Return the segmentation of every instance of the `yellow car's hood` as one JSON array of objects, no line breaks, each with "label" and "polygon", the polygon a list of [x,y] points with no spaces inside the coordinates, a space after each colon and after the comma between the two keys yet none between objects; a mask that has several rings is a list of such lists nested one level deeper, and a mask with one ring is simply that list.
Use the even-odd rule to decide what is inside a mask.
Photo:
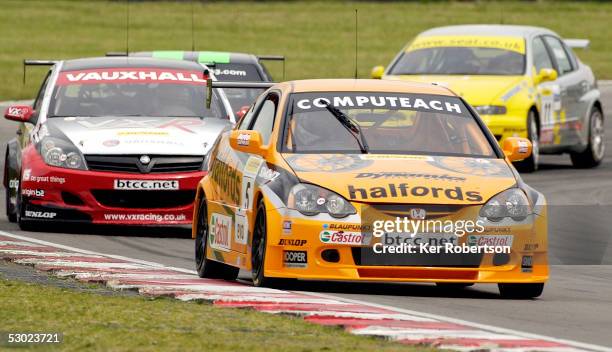
[{"label": "yellow car's hood", "polygon": [[468,75],[403,75],[395,76],[392,75],[383,77],[384,79],[395,80],[401,80],[421,82],[433,82],[446,87],[465,99],[468,103],[474,106],[493,104],[496,100],[515,87],[520,84],[524,77],[522,76],[490,76]]},{"label": "yellow car's hood", "polygon": [[516,184],[516,180],[508,164],[504,159],[398,155],[378,155],[374,154],[360,155],[334,154],[284,154],[285,159],[301,181],[314,184],[328,189],[340,194],[350,200],[371,203],[447,204],[482,204],[496,194]]}]

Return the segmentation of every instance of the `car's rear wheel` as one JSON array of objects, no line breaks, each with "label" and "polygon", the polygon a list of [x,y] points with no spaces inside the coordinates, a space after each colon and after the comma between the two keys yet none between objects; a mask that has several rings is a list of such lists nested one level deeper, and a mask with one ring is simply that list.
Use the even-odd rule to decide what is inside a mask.
[{"label": "car's rear wheel", "polygon": [[570,153],[571,160],[574,167],[579,168],[592,168],[598,166],[602,161],[605,153],[604,126],[603,115],[599,109],[595,108],[591,114],[589,121],[589,142],[587,147],[583,152],[577,153]]},{"label": "car's rear wheel", "polygon": [[252,268],[252,278],[254,286],[262,287],[263,286],[267,287],[276,286],[280,284],[283,280],[266,277],[264,271],[266,258],[267,242],[267,220],[265,206],[262,201],[260,201],[257,208],[257,212],[253,235],[252,244],[251,260]]},{"label": "car's rear wheel", "polygon": [[203,198],[200,202],[198,210],[198,218],[196,226],[195,253],[196,268],[199,276],[203,278],[216,278],[228,280],[235,280],[237,277],[239,272],[239,268],[233,267],[226,264],[208,259],[206,255],[206,252],[208,244],[208,234],[209,230],[206,200]]},{"label": "car's rear wheel", "polygon": [[527,122],[528,130],[528,138],[532,144],[532,154],[527,158],[521,161],[514,163],[516,169],[520,172],[526,172],[528,173],[536,171],[538,169],[539,159],[539,135],[537,126],[536,115],[534,110],[530,110],[528,114]]},{"label": "car's rear wheel", "polygon": [[525,284],[521,283],[499,283],[498,286],[501,296],[505,298],[522,299],[527,299],[539,297],[542,293],[544,288],[544,283],[529,283]]},{"label": "car's rear wheel", "polygon": [[17,216],[15,207],[10,201],[10,194],[11,188],[9,171],[8,148],[5,157],[5,162],[4,175],[6,187],[5,188],[5,209],[6,215],[9,221],[13,223],[17,222]]},{"label": "car's rear wheel", "polygon": [[24,217],[28,202],[26,198],[23,197],[21,189],[21,182],[20,182],[17,190],[15,211],[16,217],[16,221],[18,224],[20,229],[24,231],[37,231],[39,227],[37,221],[28,220]]}]

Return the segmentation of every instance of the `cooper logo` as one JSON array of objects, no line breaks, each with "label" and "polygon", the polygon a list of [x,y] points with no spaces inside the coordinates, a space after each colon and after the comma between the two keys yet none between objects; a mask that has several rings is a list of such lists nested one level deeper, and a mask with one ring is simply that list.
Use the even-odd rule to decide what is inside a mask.
[{"label": "cooper logo", "polygon": [[119,190],[179,190],[179,180],[124,180],[118,179],[114,181],[114,189]]},{"label": "cooper logo", "polygon": [[411,209],[410,210],[410,218],[414,220],[424,220],[426,217],[426,213],[425,209],[415,208]]},{"label": "cooper logo", "polygon": [[240,145],[244,146],[248,146],[250,143],[251,136],[248,134],[239,134],[237,138],[237,144]]},{"label": "cooper logo", "polygon": [[211,225],[209,233],[209,239],[211,248],[216,249],[223,251],[230,251],[231,247],[230,238],[230,230],[232,227],[232,218],[228,216],[215,213],[211,214]]},{"label": "cooper logo", "polygon": [[305,268],[307,265],[307,251],[284,251],[283,258],[284,256],[284,266],[286,267]]}]

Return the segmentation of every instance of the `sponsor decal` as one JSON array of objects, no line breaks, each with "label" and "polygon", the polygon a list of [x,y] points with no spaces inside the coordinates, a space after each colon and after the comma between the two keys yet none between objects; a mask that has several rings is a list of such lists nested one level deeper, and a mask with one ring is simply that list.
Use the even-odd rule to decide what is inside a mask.
[{"label": "sponsor decal", "polygon": [[29,189],[25,188],[24,190],[23,188],[21,194],[27,197],[34,197],[43,198],[45,195],[45,191],[41,189]]},{"label": "sponsor decal", "polygon": [[391,154],[387,155],[383,154],[363,154],[358,156],[363,160],[417,160],[430,161],[434,159],[430,156],[420,155],[397,155]]},{"label": "sponsor decal", "polygon": [[307,268],[307,251],[283,251],[284,266],[291,268]]},{"label": "sponsor decal", "polygon": [[435,180],[450,181],[464,181],[467,179],[464,177],[450,176],[446,174],[439,175],[433,174],[416,173],[406,172],[364,172],[362,173],[358,173],[354,178],[384,179],[405,178],[419,178]]},{"label": "sponsor decal", "polygon": [[163,136],[167,136],[170,134],[166,131],[119,131],[117,135],[121,136],[146,135]]},{"label": "sponsor decal", "polygon": [[287,157],[287,161],[295,171],[318,172],[343,172],[360,169],[371,164],[372,160],[362,160],[358,155],[334,154],[329,155],[309,154],[295,154]]},{"label": "sponsor decal", "polygon": [[320,232],[319,238],[321,242],[325,244],[337,244],[354,245],[358,245],[369,244],[370,238],[364,234],[359,232],[355,232],[333,231],[324,230]]},{"label": "sponsor decal", "polygon": [[246,216],[236,214],[235,219],[234,235],[234,239],[236,243],[246,245],[248,241],[248,220]]},{"label": "sponsor decal", "polygon": [[499,177],[513,177],[511,172],[507,165],[503,161],[494,159],[476,158],[448,157],[434,157],[434,161],[430,162],[431,165],[442,169],[458,173],[474,176]]},{"label": "sponsor decal", "polygon": [[114,182],[114,189],[119,190],[179,190],[179,180],[133,180],[115,179]]},{"label": "sponsor decal", "polygon": [[25,210],[25,216],[31,218],[35,218],[52,219],[56,217],[57,213],[53,212],[33,211],[29,210]]},{"label": "sponsor decal", "polygon": [[22,180],[25,181],[29,181],[31,176],[31,169],[24,169],[22,176]]},{"label": "sponsor decal", "polygon": [[406,49],[407,52],[423,49],[439,47],[475,47],[501,49],[516,52],[520,54],[525,54],[525,42],[524,38],[507,36],[489,36],[467,35],[450,35],[448,36],[426,36],[416,38]]},{"label": "sponsor decal", "polygon": [[248,146],[250,143],[251,135],[249,134],[242,133],[238,135],[237,140],[237,144],[243,146]]},{"label": "sponsor decal", "polygon": [[219,151],[212,163],[210,174],[211,179],[212,179],[221,192],[224,192],[228,199],[234,204],[241,204],[241,189],[242,179],[235,167],[237,162],[234,158],[230,148],[226,148]]},{"label": "sponsor decal", "polygon": [[361,224],[339,223],[341,224],[334,223],[330,223],[332,224],[324,224],[322,229],[326,229],[334,231],[340,231],[338,230],[346,231],[344,230],[353,231],[367,231],[371,230],[371,225]]},{"label": "sponsor decal", "polygon": [[539,244],[537,243],[533,243],[529,244],[529,243],[524,245],[524,251],[534,251],[538,249],[539,248]]},{"label": "sponsor decal", "polygon": [[390,246],[403,245],[403,244],[415,246],[444,246],[447,244],[458,245],[458,239],[459,237],[451,233],[419,233],[411,235],[407,235],[403,233],[386,233],[381,238],[381,242],[383,245]]},{"label": "sponsor decal", "polygon": [[471,246],[504,246],[511,247],[513,242],[513,235],[469,235],[467,240],[467,244]]},{"label": "sponsor decal", "polygon": [[522,272],[532,272],[533,270],[533,257],[531,256],[523,256],[522,259],[521,266]]},{"label": "sponsor decal", "polygon": [[29,108],[23,107],[10,106],[9,108],[8,106],[7,113],[8,115],[17,116],[24,116],[28,109]]},{"label": "sponsor decal", "polygon": [[280,173],[271,169],[266,166],[264,166],[260,168],[259,177],[269,182],[272,181],[277,178],[280,174]]},{"label": "sponsor decal", "polygon": [[263,159],[259,157],[255,157],[251,156],[247,161],[244,168],[243,173],[243,175],[255,178],[257,174],[262,163],[263,163]]},{"label": "sponsor decal", "polygon": [[523,154],[527,153],[529,149],[528,146],[529,145],[528,142],[524,141],[520,140],[522,141],[518,141],[518,152]]},{"label": "sponsor decal", "polygon": [[286,221],[283,221],[283,233],[286,234],[291,234],[292,226],[292,221],[288,220],[284,220]]},{"label": "sponsor decal", "polygon": [[307,240],[299,239],[280,239],[279,244],[278,242],[279,245],[288,246],[304,246],[307,242]]},{"label": "sponsor decal", "polygon": [[461,102],[458,98],[449,96],[422,94],[373,93],[364,93],[360,94],[339,92],[335,93],[314,94],[310,93],[298,94],[294,105],[294,109],[299,112],[304,111],[324,110],[328,105],[338,108],[369,109],[386,109],[395,110],[399,109],[429,112],[438,112],[459,115],[463,115],[465,111]]},{"label": "sponsor decal", "polygon": [[56,85],[63,86],[73,84],[92,84],[109,83],[118,84],[122,83],[126,84],[133,83],[158,83],[181,84],[205,84],[206,80],[202,72],[183,70],[176,70],[144,68],[140,69],[130,68],[110,68],[106,69],[100,69],[76,71],[68,71],[60,72]]},{"label": "sponsor decal", "polygon": [[177,118],[169,120],[165,119],[160,119],[138,120],[127,118],[119,118],[117,119],[108,119],[98,122],[93,122],[86,119],[80,119],[75,122],[82,126],[92,130],[126,128],[144,128],[149,129],[153,128],[160,129],[178,129],[190,133],[198,133],[189,127],[195,126],[202,126],[206,122],[200,119],[181,118]]},{"label": "sponsor decal", "polygon": [[9,188],[14,188],[12,189],[18,190],[19,186],[19,179],[10,179],[9,182]]},{"label": "sponsor decal", "polygon": [[102,143],[102,144],[107,147],[114,147],[120,144],[120,141],[118,140],[107,140]]},{"label": "sponsor decal", "polygon": [[241,199],[241,209],[251,209],[253,201],[254,193],[254,178],[246,176],[242,178]]},{"label": "sponsor decal", "polygon": [[147,213],[126,214],[122,213],[109,213],[104,215],[104,220],[115,221],[131,221],[154,222],[160,223],[164,222],[183,221],[187,220],[187,216],[184,214],[169,214]]},{"label": "sponsor decal", "polygon": [[405,183],[396,184],[390,183],[384,186],[379,186],[368,188],[364,188],[356,187],[352,185],[348,185],[349,200],[362,200],[382,198],[415,197],[424,197],[443,198],[460,201],[465,200],[475,202],[482,201],[482,197],[478,191],[464,191],[461,187],[457,186],[453,188],[422,186],[410,186]]},{"label": "sponsor decal", "polygon": [[247,72],[243,70],[227,69],[214,69],[212,70],[215,76],[223,75],[226,76],[246,76]]},{"label": "sponsor decal", "polygon": [[211,248],[223,251],[230,251],[231,247],[231,242],[230,232],[232,228],[232,218],[228,216],[216,213],[212,213],[211,217],[209,235],[209,240]]}]

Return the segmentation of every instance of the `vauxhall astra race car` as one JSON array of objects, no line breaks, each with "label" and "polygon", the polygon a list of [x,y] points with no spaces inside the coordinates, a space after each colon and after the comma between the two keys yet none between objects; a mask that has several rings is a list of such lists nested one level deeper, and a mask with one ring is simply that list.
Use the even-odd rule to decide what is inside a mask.
[{"label": "vauxhall astra race car", "polygon": [[120,58],[96,58],[49,62],[25,62],[52,65],[32,106],[11,106],[6,110],[5,118],[20,122],[17,138],[8,142],[4,174],[8,218],[24,228],[31,228],[43,221],[68,222],[76,221],[100,224],[151,225],[179,225],[191,223],[196,186],[204,174],[203,160],[220,133],[231,128],[235,118],[222,91],[211,92],[210,105],[207,109],[206,67],[193,62],[124,57]]},{"label": "vauxhall astra race car", "polygon": [[[214,74],[217,80],[222,81],[253,82],[271,82],[273,79],[267,68],[263,65],[262,61],[283,61],[283,66],[285,58],[281,56],[270,55],[264,56],[257,56],[252,54],[211,51],[153,51],[149,52],[142,52],[130,53],[131,56],[194,61],[206,65]],[[236,113],[237,117],[241,117],[248,109],[249,107],[265,89],[245,88],[226,88],[224,91],[233,109]]]},{"label": "vauxhall astra race car", "polygon": [[569,153],[574,166],[580,168],[594,167],[600,164],[604,156],[604,118],[600,95],[592,70],[577,58],[570,47],[585,48],[589,40],[562,39],[555,33],[546,29],[534,27],[499,25],[468,25],[436,28],[421,33],[402,50],[385,70],[382,66],[375,67],[372,72],[373,78],[434,82],[448,87],[467,100],[477,111],[501,144],[506,137],[516,136],[529,138],[533,146],[532,156],[517,164],[518,170],[530,172],[538,168],[539,154],[556,154]]},{"label": "vauxhall astra race car", "polygon": [[[223,132],[207,159],[209,172],[198,185],[192,231],[195,242],[196,267],[200,276],[235,279],[240,269],[251,270],[254,285],[271,285],[280,279],[429,282],[458,287],[479,283],[497,283],[503,296],[534,297],[540,295],[548,275],[547,252],[547,218],[545,196],[525,184],[510,162],[529,158],[532,146],[526,138],[507,137],[502,149],[474,110],[460,97],[443,87],[429,84],[374,80],[306,80],[275,84],[263,94],[232,131]],[[213,82],[210,87],[223,87],[231,82]]]}]

